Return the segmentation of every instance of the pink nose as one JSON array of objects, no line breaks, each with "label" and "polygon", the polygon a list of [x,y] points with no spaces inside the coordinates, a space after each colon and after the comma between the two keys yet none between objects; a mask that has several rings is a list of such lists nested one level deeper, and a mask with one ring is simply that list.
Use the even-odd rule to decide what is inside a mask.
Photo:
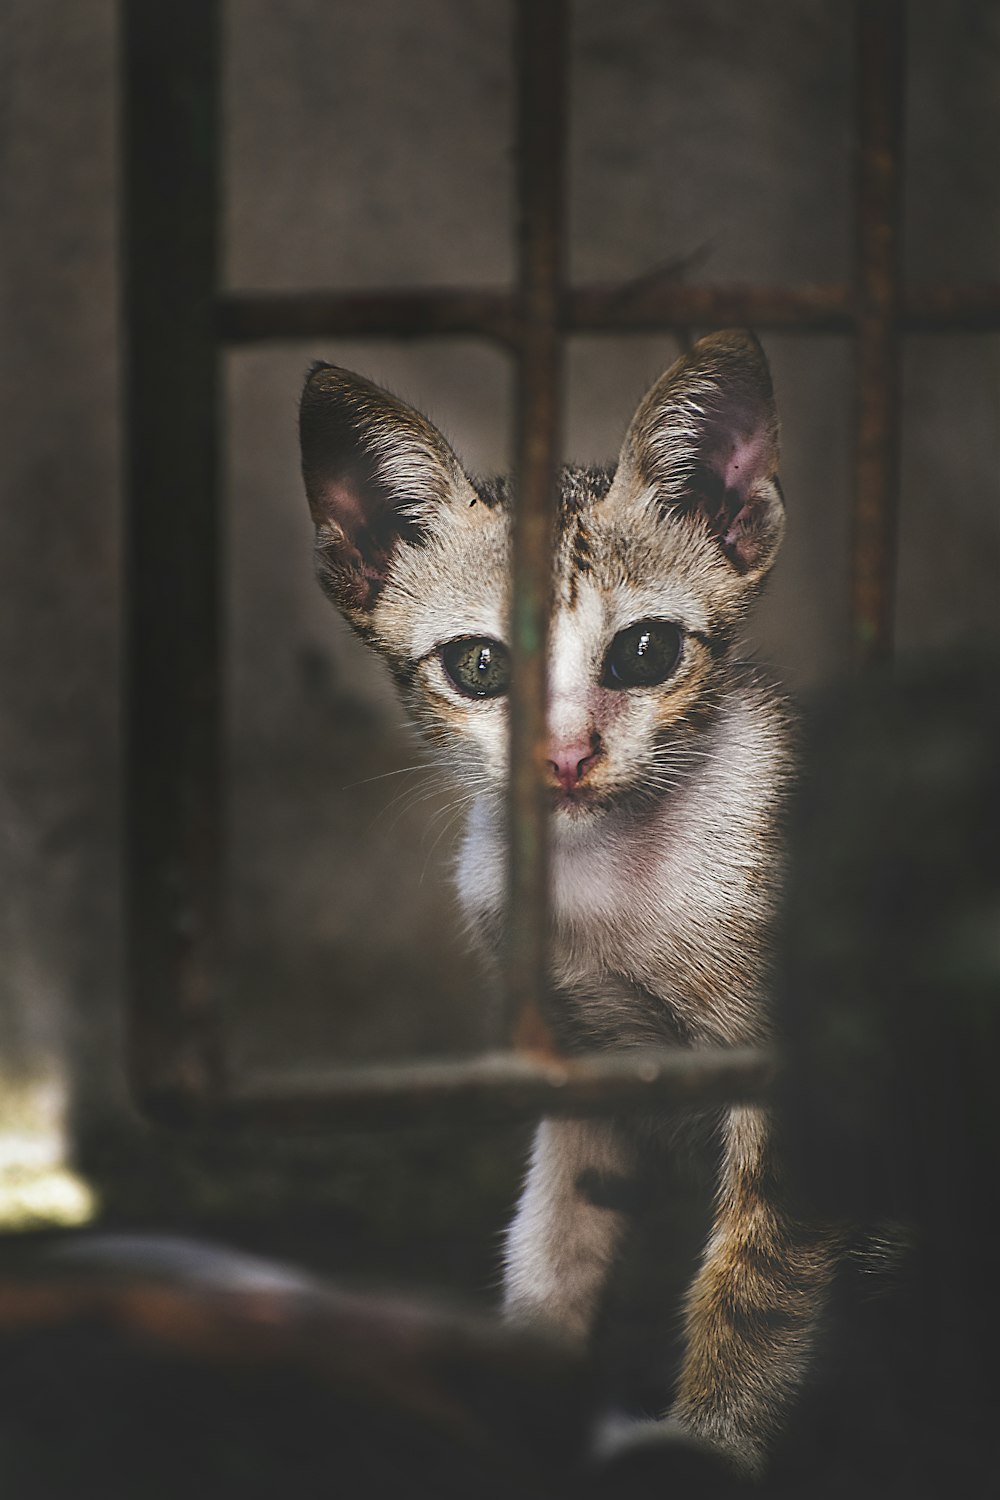
[{"label": "pink nose", "polygon": [[550,756],[548,764],[558,785],[565,790],[571,790],[587,775],[590,769],[600,756],[601,748],[599,737],[595,735],[588,741],[580,741],[556,747],[550,747]]}]

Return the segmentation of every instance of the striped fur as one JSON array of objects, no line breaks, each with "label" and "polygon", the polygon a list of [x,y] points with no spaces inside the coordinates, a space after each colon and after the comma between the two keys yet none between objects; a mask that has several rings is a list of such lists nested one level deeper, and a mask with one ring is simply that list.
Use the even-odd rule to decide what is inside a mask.
[{"label": "striped fur", "polygon": [[[659,380],[639,407],[614,470],[563,470],[554,557],[549,710],[552,782],[552,1023],[567,1048],[634,1046],[649,1042],[749,1044],[768,1037],[768,958],[781,877],[781,817],[791,770],[790,732],[783,704],[763,675],[736,659],[734,641],[781,541],[785,515],[777,475],[777,423],[766,360],[751,336],[733,332],[704,339]],[[320,365],[308,380],[302,407],[303,467],[317,534],[317,566],[322,584],[359,633],[390,662],[405,703],[472,802],[457,880],[470,929],[493,959],[503,924],[507,727],[505,698],[469,699],[448,676],[440,647],[467,636],[503,643],[508,630],[511,496],[508,482],[469,480],[440,432],[398,400],[351,373]],[[803,1377],[832,1265],[831,1247],[797,1227],[780,1205],[767,1118],[743,1108],[723,1116],[716,1220],[686,1307],[687,1349],[671,1416],[755,1472]],[[506,1315],[540,1322],[579,1342],[588,1340],[634,1209],[627,1192],[596,1191],[595,1183],[629,1184],[653,1135],[618,1122],[547,1121],[540,1127],[525,1189],[507,1238]],[[608,676],[610,644],[639,621],[670,621],[680,643],[675,667],[662,683],[624,690]]]}]

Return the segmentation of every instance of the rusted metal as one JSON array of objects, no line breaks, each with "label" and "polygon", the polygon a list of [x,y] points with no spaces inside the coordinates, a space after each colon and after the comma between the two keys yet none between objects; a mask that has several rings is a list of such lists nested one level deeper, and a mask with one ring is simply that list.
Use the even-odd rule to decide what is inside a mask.
[{"label": "rusted metal", "polygon": [[211,1092],[218,1083],[220,1056],[216,1027],[221,848],[221,607],[216,330],[214,312],[217,277],[218,5],[215,0],[180,0],[169,7],[128,0],[123,6],[124,114],[124,375],[126,454],[126,837],[127,975],[131,1076],[138,1095]]},{"label": "rusted metal", "polygon": [[[773,1055],[764,1049],[646,1049],[568,1059],[528,1052],[487,1054],[465,1059],[327,1070],[317,1073],[239,1079],[220,1107],[212,1122],[298,1129],[352,1126],[371,1128],[404,1124],[528,1120],[547,1115],[668,1112],[762,1098],[772,1084],[778,1070]],[[186,1097],[178,1100],[172,1123],[204,1123],[204,1113]]]},{"label": "rusted metal", "polygon": [[854,651],[862,661],[887,655],[892,641],[899,474],[900,413],[901,207],[905,58],[905,0],[861,0],[857,7],[858,44],[857,333],[858,420],[852,575]]},{"label": "rusted metal", "polygon": [[913,287],[903,292],[902,328],[907,332],[940,333],[982,333],[1000,331],[1000,283],[971,283],[962,285],[938,284]]},{"label": "rusted metal", "polygon": [[547,753],[547,649],[556,468],[561,455],[562,351],[559,318],[564,260],[566,93],[568,7],[565,0],[517,0],[515,68],[518,81],[517,158],[520,332],[517,349],[514,425],[515,493],[511,614],[512,690],[510,705],[510,782],[508,806],[508,920],[504,975],[507,1026],[516,1046],[544,1052],[553,1049],[538,1003],[547,981],[548,914],[547,795],[544,781]]},{"label": "rusted metal", "polygon": [[[518,349],[524,332],[520,296],[500,289],[415,288],[380,292],[228,293],[219,300],[219,337],[233,344],[325,337],[389,337],[398,339],[464,335],[488,339],[508,348]],[[708,329],[734,326],[846,333],[853,329],[853,290],[845,286],[806,286],[790,289],[741,285],[693,285],[642,278],[633,283],[587,285],[564,291],[558,301],[557,325],[562,335],[673,330],[690,325]]]},{"label": "rusted metal", "polygon": [[[465,336],[488,340],[513,349],[520,338],[519,305],[516,295],[501,289],[416,288],[366,292],[227,293],[219,300],[218,329],[221,341],[235,345],[339,337],[402,339]],[[559,327],[563,335],[673,331],[690,326],[706,329],[745,325],[763,331],[851,335],[855,331],[857,299],[853,287],[834,284],[783,288],[738,284],[640,286],[589,284],[567,290],[562,297]],[[942,283],[914,287],[902,293],[899,323],[903,332],[939,333],[984,332],[1000,330],[1000,283],[957,285]]]},{"label": "rusted metal", "polygon": [[852,295],[849,288],[837,285],[807,285],[797,288],[759,287],[743,284],[719,285],[691,285],[676,281],[648,284],[644,279],[631,284],[576,287],[567,296],[567,324],[575,333],[626,332],[653,328],[670,329],[692,325],[703,329],[743,326],[780,329],[789,327],[816,332],[848,332],[852,322]]}]

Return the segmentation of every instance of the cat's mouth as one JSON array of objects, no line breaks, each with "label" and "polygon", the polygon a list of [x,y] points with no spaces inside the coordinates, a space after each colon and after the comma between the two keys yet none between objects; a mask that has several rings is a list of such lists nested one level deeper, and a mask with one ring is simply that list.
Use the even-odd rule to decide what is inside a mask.
[{"label": "cat's mouth", "polygon": [[664,794],[662,789],[657,790],[642,782],[593,785],[588,782],[568,789],[556,787],[549,787],[549,805],[558,826],[579,828],[610,813],[639,812],[649,807],[651,799],[658,802]]},{"label": "cat's mouth", "polygon": [[549,792],[550,806],[556,814],[575,821],[594,816],[604,810],[609,799],[597,789],[588,785],[578,785],[570,788],[560,787],[550,787]]}]

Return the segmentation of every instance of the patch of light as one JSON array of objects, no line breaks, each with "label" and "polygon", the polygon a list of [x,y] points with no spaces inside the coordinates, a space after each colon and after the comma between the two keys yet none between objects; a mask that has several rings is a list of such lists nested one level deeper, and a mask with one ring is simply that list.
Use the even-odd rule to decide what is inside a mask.
[{"label": "patch of light", "polygon": [[89,1222],[97,1212],[98,1203],[92,1189],[67,1164],[65,1124],[66,1108],[65,1091],[60,1082],[51,1078],[14,1079],[0,1075],[0,1230],[31,1229],[49,1226],[77,1226]]}]

